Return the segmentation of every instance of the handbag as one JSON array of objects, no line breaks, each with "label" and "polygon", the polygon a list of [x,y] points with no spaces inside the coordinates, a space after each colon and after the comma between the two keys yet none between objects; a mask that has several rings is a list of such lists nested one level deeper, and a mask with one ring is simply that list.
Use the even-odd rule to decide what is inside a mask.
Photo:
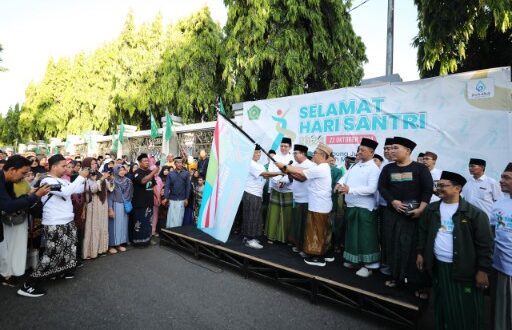
[{"label": "handbag", "polygon": [[121,195],[123,202],[124,209],[127,214],[131,213],[132,209],[133,211],[133,206],[131,201],[127,200],[126,201],[124,197],[124,193],[122,189],[123,188],[120,188],[121,192]]},{"label": "handbag", "polygon": [[6,225],[12,226],[22,224],[27,218],[27,214],[25,211],[21,210],[14,213],[9,214],[5,212],[2,211],[0,216],[3,223]]}]

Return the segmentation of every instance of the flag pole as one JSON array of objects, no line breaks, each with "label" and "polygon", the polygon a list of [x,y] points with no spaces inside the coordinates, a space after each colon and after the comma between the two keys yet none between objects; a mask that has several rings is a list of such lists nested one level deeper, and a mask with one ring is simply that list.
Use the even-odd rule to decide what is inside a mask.
[{"label": "flag pole", "polygon": [[248,134],[241,128],[223,113],[219,110],[217,110],[217,114],[221,116],[225,119],[233,126],[237,129],[252,142],[256,145],[260,146],[261,150],[268,158],[272,160],[272,162],[276,163],[277,161],[260,145]]}]

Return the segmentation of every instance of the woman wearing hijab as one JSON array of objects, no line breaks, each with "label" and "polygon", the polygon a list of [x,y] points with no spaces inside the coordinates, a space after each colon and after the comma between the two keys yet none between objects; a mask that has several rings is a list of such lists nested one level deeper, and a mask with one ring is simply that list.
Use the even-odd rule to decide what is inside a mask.
[{"label": "woman wearing hijab", "polygon": [[85,222],[83,248],[82,254],[84,259],[90,259],[106,253],[108,249],[108,207],[107,194],[109,189],[111,189],[110,185],[107,181],[108,173],[104,176],[97,171],[97,160],[89,157],[84,159],[82,164],[84,168],[91,168],[91,173],[86,181],[84,194],[85,210]]},{"label": "woman wearing hijab", "polygon": [[121,244],[126,244],[128,241],[128,215],[125,210],[124,205],[124,201],[131,201],[133,196],[133,184],[131,180],[126,177],[127,171],[122,165],[116,165],[113,170],[114,182],[114,189],[108,198],[109,207],[112,217],[109,218],[108,225],[110,253],[124,252],[127,249]]},{"label": "woman wearing hijab", "polygon": [[[158,213],[157,232],[161,228],[165,228],[166,221],[167,217],[168,207],[168,203],[166,199],[165,198],[164,189],[162,189],[160,193],[160,204],[159,208]],[[160,179],[164,185],[165,187],[165,183],[168,175],[173,168],[171,166],[165,165],[164,165],[161,170],[160,174],[159,175]]]},{"label": "woman wearing hijab", "polygon": [[135,173],[139,168],[138,164],[134,163],[130,166],[130,169],[128,173],[127,172],[126,177],[133,181]]},{"label": "woman wearing hijab", "polygon": [[[162,202],[162,197],[161,197],[164,186],[164,183],[161,178],[160,175],[156,175],[158,176],[155,176],[156,185],[153,187],[154,197],[153,215],[152,222],[152,236],[158,237],[157,228],[158,218],[159,212],[159,208]],[[152,170],[157,166],[154,165],[149,168]]]}]

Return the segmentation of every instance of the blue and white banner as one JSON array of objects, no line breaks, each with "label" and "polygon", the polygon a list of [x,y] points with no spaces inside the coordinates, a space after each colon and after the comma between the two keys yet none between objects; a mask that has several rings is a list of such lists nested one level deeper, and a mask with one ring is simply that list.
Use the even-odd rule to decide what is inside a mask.
[{"label": "blue and white banner", "polygon": [[339,165],[346,156],[353,156],[362,137],[372,138],[380,143],[376,153],[381,154],[385,137],[402,136],[411,139],[418,144],[412,155],[427,151],[435,152],[439,157],[436,167],[468,175],[467,165],[470,157],[487,159],[487,173],[495,178],[499,176],[508,162],[512,161],[512,85],[510,68],[497,68],[401,83],[389,83],[366,87],[354,87],[281,98],[244,103],[243,129],[265,148],[277,149],[283,135],[292,138],[293,143],[303,144],[313,149],[320,141],[332,146]]}]

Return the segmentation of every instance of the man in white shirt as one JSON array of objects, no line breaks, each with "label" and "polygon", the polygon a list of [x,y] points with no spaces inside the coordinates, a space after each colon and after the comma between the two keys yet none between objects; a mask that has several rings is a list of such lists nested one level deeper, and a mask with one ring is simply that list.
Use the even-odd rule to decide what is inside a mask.
[{"label": "man in white shirt", "polygon": [[[496,275],[495,285],[491,286],[493,290],[491,298],[494,302],[493,306],[494,314],[494,329],[512,329],[512,231],[512,200],[509,196],[494,203],[491,213],[491,225],[494,229],[495,235],[493,265]],[[506,167],[501,176],[500,185],[503,192],[508,194],[512,193],[512,163],[509,163]]]},{"label": "man in white shirt", "polygon": [[[289,242],[293,244],[292,251],[302,253],[304,238],[304,230],[308,209],[308,181],[296,179],[297,180],[293,180],[292,186],[294,204],[293,209],[293,216],[290,231],[288,238]],[[295,160],[292,165],[304,169],[308,169],[317,165],[307,158],[308,147],[303,145],[295,144],[293,155]]]},{"label": "man in white shirt", "polygon": [[484,211],[490,219],[491,210],[493,203],[503,198],[503,194],[497,181],[496,180],[485,175],[486,160],[471,158],[469,164],[469,170],[471,177],[463,188],[462,195],[467,201]]},{"label": "man in white shirt", "polygon": [[42,199],[43,207],[43,216],[42,220],[44,240],[46,241],[46,247],[44,252],[40,259],[37,267],[31,274],[29,278],[17,292],[19,295],[29,297],[41,297],[47,292],[37,286],[43,279],[57,277],[68,279],[74,278],[74,271],[76,267],[76,241],[77,239],[71,195],[77,193],[82,193],[84,190],[84,182],[89,173],[87,169],[81,171],[79,175],[72,184],[60,178],[66,173],[66,160],[62,155],[58,154],[49,158],[49,171],[48,176],[41,181],[41,185],[50,185],[51,189],[50,193]]},{"label": "man in white shirt", "polygon": [[242,229],[243,241],[246,246],[257,249],[261,249],[263,247],[257,238],[262,235],[262,220],[261,213],[263,188],[265,184],[265,178],[281,175],[283,174],[280,172],[266,172],[264,166],[258,163],[261,156],[261,147],[256,145],[249,171],[249,174],[243,196],[243,216]]},{"label": "man in white shirt", "polygon": [[430,151],[426,151],[424,154],[423,159],[423,163],[429,170],[432,176],[434,184],[434,193],[431,198],[430,203],[440,200],[440,198],[435,194],[437,194],[436,187],[437,182],[439,181],[441,176],[442,170],[436,168],[435,166],[438,158],[437,154],[434,153]]},{"label": "man in white shirt", "polygon": [[308,264],[315,266],[325,266],[327,261],[333,261],[335,258],[324,258],[329,248],[331,237],[331,227],[329,223],[329,216],[332,209],[332,183],[330,167],[328,163],[329,155],[333,152],[330,147],[320,142],[315,151],[313,157],[313,162],[318,165],[305,170],[299,167],[286,165],[283,163],[275,163],[280,170],[298,180],[308,180],[308,214],[306,222],[303,250],[309,256],[303,260]]},{"label": "man in white shirt", "polygon": [[[271,192],[266,222],[265,230],[269,243],[276,241],[286,243],[292,217],[293,207],[293,196],[290,182],[288,176],[284,175],[280,175],[270,179]],[[280,149],[274,157],[275,161],[285,164],[291,164],[293,161],[293,155],[289,152],[292,144],[291,138],[283,137],[280,145]],[[279,171],[274,163],[269,163],[269,172],[275,172]]]},{"label": "man in white shirt", "polygon": [[355,274],[362,277],[369,277],[372,273],[372,269],[379,269],[380,254],[378,238],[377,213],[376,210],[377,206],[375,195],[377,190],[380,171],[376,164],[373,162],[374,150],[379,146],[377,142],[367,138],[363,138],[358,149],[358,154],[360,161],[351,168],[338,182],[336,186],[336,190],[341,193],[345,194],[345,200],[347,207],[345,214],[346,224],[345,248],[343,256],[346,261],[343,265],[348,268],[353,268],[355,265],[362,264],[362,266]]}]

